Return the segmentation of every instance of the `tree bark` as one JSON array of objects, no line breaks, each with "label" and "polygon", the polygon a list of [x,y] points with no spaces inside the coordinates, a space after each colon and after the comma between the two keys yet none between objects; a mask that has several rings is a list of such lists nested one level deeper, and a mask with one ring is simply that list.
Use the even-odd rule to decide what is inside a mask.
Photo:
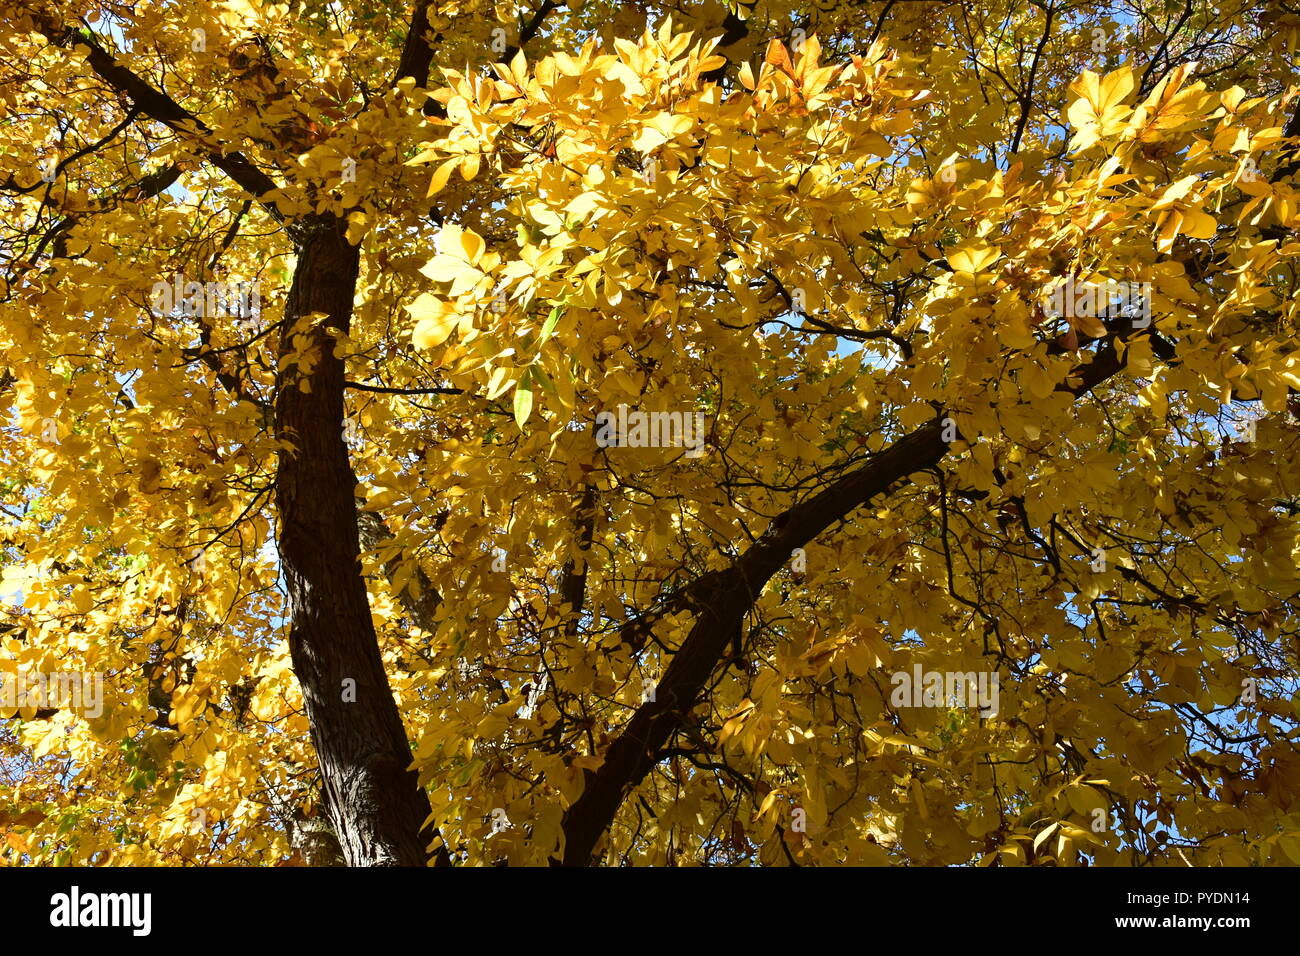
[{"label": "tree bark", "polygon": [[[316,353],[312,367],[282,369],[275,405],[276,435],[294,446],[282,453],[276,479],[280,556],[288,593],[291,657],[300,684],[333,822],[348,865],[427,865],[426,844],[437,838],[436,830],[420,835],[430,812],[429,801],[410,765],[411,751],[383,666],[360,565],[353,475],[342,434],[344,369],[330,331],[348,331],[359,265],[359,251],[346,241],[344,224],[335,216],[308,216],[288,226],[299,256],[286,306],[286,331],[279,346],[282,360],[295,348],[295,332],[307,335]],[[99,77],[130,100],[134,108],[180,132],[212,132],[199,118],[120,64],[88,34],[78,32],[50,15],[35,13],[32,22],[56,47],[86,46],[86,62]],[[206,157],[282,223],[286,218],[270,198],[277,184],[239,152],[216,151]],[[436,863],[450,863],[446,847],[439,849]],[[311,312],[324,314],[326,319],[297,322]],[[355,689],[345,701],[345,680]]]},{"label": "tree bark", "polygon": [[[334,356],[336,341],[330,331],[348,331],[359,264],[358,250],[345,239],[343,223],[333,217],[314,217],[292,227],[299,258],[286,304],[286,325],[280,348],[281,359],[292,353],[299,335],[311,343],[306,365],[284,368],[276,395],[276,435],[294,446],[282,453],[276,480],[280,555],[289,598],[290,646],[294,670],[300,683],[334,828],[349,866],[426,866],[432,833],[420,835],[432,808],[411,766],[412,754],[386,675],[373,625],[360,562],[354,477],[343,436],[343,361]],[[327,318],[306,318],[315,312]]]}]

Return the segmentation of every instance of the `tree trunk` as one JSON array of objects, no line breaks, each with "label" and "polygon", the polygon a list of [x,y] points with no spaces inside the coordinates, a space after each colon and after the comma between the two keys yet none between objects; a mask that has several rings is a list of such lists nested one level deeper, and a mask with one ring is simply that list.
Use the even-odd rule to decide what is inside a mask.
[{"label": "tree trunk", "polygon": [[[335,831],[349,866],[426,866],[432,833],[420,834],[431,808],[413,770],[411,750],[384,670],[361,570],[353,474],[343,436],[343,361],[334,357],[335,341],[329,332],[348,331],[360,256],[344,237],[343,223],[332,217],[314,217],[292,227],[299,258],[288,297],[280,357],[292,352],[298,335],[311,342],[310,367],[282,369],[275,407],[277,436],[294,446],[282,453],[276,480],[280,556],[287,588],[292,663],[300,684]],[[312,313],[325,313],[325,319],[298,320]]]}]

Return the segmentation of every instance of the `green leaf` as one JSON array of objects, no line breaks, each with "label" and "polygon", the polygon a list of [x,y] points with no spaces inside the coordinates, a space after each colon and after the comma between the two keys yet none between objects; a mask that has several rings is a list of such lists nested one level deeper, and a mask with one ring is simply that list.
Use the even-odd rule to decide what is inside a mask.
[{"label": "green leaf", "polygon": [[482,761],[481,758],[474,758],[465,765],[457,776],[455,782],[459,785],[466,785],[476,769]]},{"label": "green leaf", "polygon": [[542,369],[540,365],[532,365],[529,370],[533,379],[544,389],[552,394],[556,394],[556,387],[549,377]]},{"label": "green leaf", "polygon": [[514,392],[513,407],[515,420],[521,430],[522,430],[533,408],[534,397],[531,385],[531,379],[527,371]]},{"label": "green leaf", "polygon": [[552,309],[541,329],[538,343],[539,347],[543,344],[550,338],[558,324],[562,311],[561,307],[558,306]]}]

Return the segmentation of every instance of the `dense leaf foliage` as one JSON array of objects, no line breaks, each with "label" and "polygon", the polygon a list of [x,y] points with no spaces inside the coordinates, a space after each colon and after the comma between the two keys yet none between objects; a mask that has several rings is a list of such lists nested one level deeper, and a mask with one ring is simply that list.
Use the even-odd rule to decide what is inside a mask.
[{"label": "dense leaf foliage", "polygon": [[[361,574],[389,688],[330,682],[316,708],[360,708],[392,691],[431,814],[426,835],[451,863],[1161,865],[1300,864],[1297,654],[1300,419],[1297,10],[1288,4],[1055,0],[685,3],[387,3],[7,0],[0,72],[0,407],[0,669],[102,676],[101,709],[6,700],[0,753],[7,862],[154,864],[310,861],[313,820],[352,826],[321,777],[290,632],[321,588],[288,599],[279,543],[286,463],[312,444],[284,424],[292,395],[341,402],[329,432],[346,450],[356,487]],[[349,324],[292,298],[321,276],[303,250],[333,222],[359,256]],[[981,701],[932,690],[932,675],[980,675]]]}]

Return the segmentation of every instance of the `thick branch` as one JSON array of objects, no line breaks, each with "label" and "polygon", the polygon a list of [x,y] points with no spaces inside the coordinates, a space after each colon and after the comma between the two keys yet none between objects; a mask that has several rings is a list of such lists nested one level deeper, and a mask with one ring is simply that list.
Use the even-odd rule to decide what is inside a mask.
[{"label": "thick branch", "polygon": [[564,564],[559,589],[560,604],[566,617],[566,633],[571,636],[577,633],[578,620],[585,602],[588,554],[592,545],[596,514],[594,485],[587,483],[577,509],[576,522],[581,556],[576,559],[571,558]]},{"label": "thick branch", "polygon": [[[101,209],[110,209],[116,201],[139,202],[156,196],[174,184],[182,172],[177,164],[170,164],[144,176],[137,182],[103,199],[99,204]],[[66,258],[67,234],[87,213],[73,212],[68,214],[46,233],[38,245],[33,257],[33,262],[39,258],[46,244],[52,239],[54,243],[52,254],[53,258]]]},{"label": "thick branch", "polygon": [[[122,66],[87,33],[63,25],[48,15],[36,14],[37,26],[50,42],[64,49],[71,49],[81,46],[88,49],[87,61],[96,74],[116,90],[130,98],[132,104],[154,120],[182,133],[208,135],[212,132],[208,126],[165,94]],[[277,221],[283,221],[283,217],[274,203],[264,198],[277,187],[274,181],[239,152],[224,154],[218,150],[210,150],[206,158],[253,197],[259,200]]]},{"label": "thick branch", "polygon": [[[360,545],[355,495],[356,480],[342,435],[344,362],[334,352],[334,335],[349,329],[359,267],[359,251],[346,239],[344,223],[326,215],[298,223],[293,230],[299,254],[284,314],[291,331],[281,336],[281,359],[291,353],[294,332],[307,335],[324,358],[307,372],[287,361],[276,395],[276,435],[292,445],[280,458],[275,482],[280,521],[278,541],[288,597],[289,643],[336,833],[350,865],[426,865],[426,846],[439,835],[425,829],[432,807],[411,765],[411,750],[381,656],[360,564]],[[450,861],[444,846],[434,859],[445,866]]]},{"label": "thick branch", "polygon": [[415,78],[417,88],[426,88],[433,57],[433,50],[426,36],[430,28],[428,16],[429,0],[416,0],[416,4],[406,37],[402,53],[393,83],[405,78]]},{"label": "thick branch", "polygon": [[733,10],[728,8],[722,24],[723,33],[714,52],[726,58],[726,63],[702,75],[702,80],[708,82],[721,83],[728,68],[736,66],[735,61],[736,51],[730,53],[726,52],[748,36],[749,28],[747,21],[739,18]]},{"label": "thick branch", "polygon": [[[584,792],[565,814],[563,828],[565,836],[564,866],[585,866],[628,791],[637,785],[657,762],[657,756],[673,733],[684,727],[687,716],[766,582],[789,560],[794,550],[811,542],[822,531],[917,472],[935,466],[947,452],[942,419],[937,418],[920,427],[810,499],[796,505],[777,517],[764,535],[729,568],[704,575],[686,590],[697,613],[696,622],[657,686],[655,698],[640,707],[607,752],[602,766],[588,777]],[[1116,373],[1124,363],[1112,341],[1101,348],[1092,361],[1071,376],[1080,384],[1065,389],[1079,396]]]},{"label": "thick branch", "polygon": [[559,8],[560,3],[549,0],[545,0],[532,17],[523,27],[517,42],[508,46],[501,58],[501,62],[509,64],[516,54],[522,49],[535,37],[547,15],[554,10]]}]

